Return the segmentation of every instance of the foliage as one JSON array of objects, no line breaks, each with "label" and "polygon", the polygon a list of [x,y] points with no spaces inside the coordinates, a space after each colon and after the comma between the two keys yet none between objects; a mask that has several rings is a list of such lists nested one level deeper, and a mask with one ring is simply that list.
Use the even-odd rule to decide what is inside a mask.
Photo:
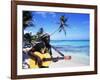
[{"label": "foliage", "polygon": [[31,26],[34,26],[32,19],[32,12],[28,11],[23,11],[23,27],[24,31],[27,27]]}]

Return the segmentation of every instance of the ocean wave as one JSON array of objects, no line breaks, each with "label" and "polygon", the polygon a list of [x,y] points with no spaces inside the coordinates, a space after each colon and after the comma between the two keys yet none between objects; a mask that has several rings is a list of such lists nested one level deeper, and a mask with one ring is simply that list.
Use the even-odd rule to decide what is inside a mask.
[{"label": "ocean wave", "polygon": [[61,46],[57,45],[59,46],[55,45],[57,46],[53,46],[60,51],[66,52],[77,53],[84,53],[84,54],[89,56],[89,49],[90,47],[86,45],[87,46],[70,46],[68,45],[64,46],[66,45],[62,46],[64,45]]}]

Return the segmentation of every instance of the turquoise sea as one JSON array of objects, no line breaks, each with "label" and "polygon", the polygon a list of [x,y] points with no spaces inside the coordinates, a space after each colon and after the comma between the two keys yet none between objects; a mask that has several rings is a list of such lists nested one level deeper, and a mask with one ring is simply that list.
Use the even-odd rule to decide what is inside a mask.
[{"label": "turquoise sea", "polygon": [[59,51],[64,52],[70,52],[74,54],[78,53],[83,54],[89,56],[89,52],[90,46],[89,47],[90,41],[88,40],[51,40],[51,42],[50,42],[52,46],[56,47]]}]

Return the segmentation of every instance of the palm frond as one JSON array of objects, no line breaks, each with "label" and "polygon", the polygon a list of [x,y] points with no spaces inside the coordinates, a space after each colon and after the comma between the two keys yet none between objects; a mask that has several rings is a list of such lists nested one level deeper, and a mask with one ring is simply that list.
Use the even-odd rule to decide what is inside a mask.
[{"label": "palm frond", "polygon": [[68,24],[64,24],[65,27],[68,27]]},{"label": "palm frond", "polygon": [[27,27],[34,26],[33,19],[32,20],[33,17],[32,12],[28,11],[23,11],[23,29],[26,29]]},{"label": "palm frond", "polygon": [[67,18],[64,20],[65,24],[68,20],[68,18]]}]

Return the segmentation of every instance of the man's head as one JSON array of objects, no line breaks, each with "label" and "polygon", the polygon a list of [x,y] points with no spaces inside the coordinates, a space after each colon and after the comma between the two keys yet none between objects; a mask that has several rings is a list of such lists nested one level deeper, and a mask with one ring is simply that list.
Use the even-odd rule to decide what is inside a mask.
[{"label": "man's head", "polygon": [[36,42],[34,46],[35,51],[40,51],[38,52],[44,53],[45,49],[45,43],[41,41],[40,42]]}]

